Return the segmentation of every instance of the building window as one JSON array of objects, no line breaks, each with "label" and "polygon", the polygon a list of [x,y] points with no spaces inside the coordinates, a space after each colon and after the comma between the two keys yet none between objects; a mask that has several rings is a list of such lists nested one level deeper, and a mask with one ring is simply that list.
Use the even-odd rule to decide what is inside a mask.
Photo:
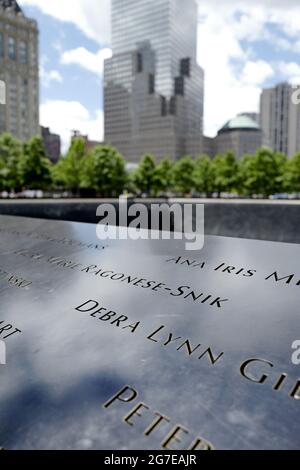
[{"label": "building window", "polygon": [[0,32],[0,57],[3,57],[4,55],[4,38],[3,33]]},{"label": "building window", "polygon": [[159,97],[161,98],[161,116],[166,116],[167,114],[167,101],[165,97],[163,96]]},{"label": "building window", "polygon": [[155,78],[153,74],[150,74],[149,77],[149,94],[154,94],[155,90]]},{"label": "building window", "polygon": [[139,73],[143,72],[143,58],[142,53],[138,52],[137,57],[137,73]]},{"label": "building window", "polygon": [[176,99],[175,97],[171,97],[170,102],[170,106],[169,111],[171,115],[176,115]]},{"label": "building window", "polygon": [[21,41],[19,45],[19,62],[22,64],[27,64],[28,60],[28,50],[27,43],[23,41]]},{"label": "building window", "polygon": [[184,96],[184,78],[182,77],[176,77],[175,80],[175,88],[174,86],[175,95],[179,95]]},{"label": "building window", "polygon": [[16,42],[14,38],[13,37],[9,37],[8,40],[8,55],[9,59],[14,60],[16,60]]},{"label": "building window", "polygon": [[184,58],[186,59],[182,59],[180,63],[180,74],[181,76],[185,76],[190,77],[190,73],[191,67],[190,58]]}]

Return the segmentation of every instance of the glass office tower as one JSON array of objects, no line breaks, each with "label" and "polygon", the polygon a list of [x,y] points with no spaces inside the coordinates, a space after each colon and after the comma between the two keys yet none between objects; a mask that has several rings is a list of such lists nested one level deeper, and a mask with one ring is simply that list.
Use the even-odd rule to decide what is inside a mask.
[{"label": "glass office tower", "polygon": [[105,141],[114,145],[130,161],[138,161],[142,154],[150,152],[160,158],[167,156],[175,159],[186,154],[196,154],[200,150],[203,122],[203,71],[196,63],[197,43],[197,6],[195,0],[112,0],[112,43],[113,57],[105,61],[104,73]]}]

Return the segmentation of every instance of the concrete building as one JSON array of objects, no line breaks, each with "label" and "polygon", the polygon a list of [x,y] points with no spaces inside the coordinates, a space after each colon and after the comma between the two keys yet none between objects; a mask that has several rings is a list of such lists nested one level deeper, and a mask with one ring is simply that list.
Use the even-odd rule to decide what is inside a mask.
[{"label": "concrete building", "polygon": [[216,155],[216,138],[208,137],[207,136],[203,136],[202,141],[201,150],[201,154],[206,155],[212,158]]},{"label": "concrete building", "polygon": [[61,140],[59,135],[51,133],[49,128],[41,126],[41,133],[47,157],[54,163],[55,163],[59,160],[61,153]]},{"label": "concrete building", "polygon": [[300,106],[292,101],[292,95],[295,89],[287,83],[281,83],[273,88],[263,89],[261,96],[261,126],[263,134],[263,145],[268,147],[277,152],[282,152],[291,157],[300,150]]},{"label": "concrete building", "polygon": [[37,23],[33,20],[25,17],[18,3],[14,0],[0,0],[0,80],[4,81],[6,85],[6,105],[0,115],[0,134],[4,132],[8,132],[18,139],[25,141],[36,135],[40,135],[39,120],[39,84],[38,61],[38,32]]},{"label": "concrete building", "polygon": [[[213,158],[218,154],[224,154],[229,151],[233,151],[238,159],[247,154],[255,154],[258,148],[262,147],[262,133],[258,121],[258,114],[254,113],[243,113],[227,122],[218,132],[217,136],[214,138],[203,136],[201,153],[209,156]],[[256,119],[254,120],[251,116],[252,116]]]},{"label": "concrete building", "polygon": [[137,162],[144,153],[152,153],[159,159],[166,156],[175,159],[187,154],[194,155],[199,153],[203,126],[203,102],[204,72],[196,63],[197,43],[197,5],[195,0],[140,0],[112,0],[112,58],[105,61],[104,78],[105,141],[115,146],[128,161]]},{"label": "concrete building", "polygon": [[215,139],[215,143],[214,150],[216,154],[218,153],[223,154],[229,151],[233,151],[238,159],[247,154],[255,154],[257,149],[261,147],[262,141],[262,133],[258,123],[246,115],[241,114],[229,121],[220,129],[216,138]]}]

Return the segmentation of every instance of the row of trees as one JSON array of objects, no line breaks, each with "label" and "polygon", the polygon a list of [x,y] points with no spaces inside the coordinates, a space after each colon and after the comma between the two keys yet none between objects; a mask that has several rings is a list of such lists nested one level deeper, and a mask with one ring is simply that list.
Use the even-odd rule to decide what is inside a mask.
[{"label": "row of trees", "polygon": [[300,153],[288,160],[286,155],[275,153],[267,149],[259,149],[255,155],[245,157],[238,161],[232,152],[228,152],[224,155],[217,155],[213,160],[204,155],[194,159],[187,156],[175,162],[165,159],[157,163],[152,155],[145,155],[134,172],[127,173],[125,159],[110,145],[99,145],[87,154],[84,141],[80,138],[74,139],[66,156],[61,158],[57,164],[52,164],[46,157],[42,140],[36,137],[23,145],[8,134],[3,134],[0,138],[0,191],[12,191],[19,192],[24,189],[67,190],[75,195],[84,193],[96,194],[106,197],[117,196],[126,191],[139,195],[157,196],[170,192],[182,195],[197,193],[208,195],[226,193],[235,193],[246,196],[260,195],[266,197],[270,195],[284,192],[293,193],[300,193]]},{"label": "row of trees", "polygon": [[232,152],[228,152],[224,155],[217,155],[213,160],[204,155],[197,158],[185,157],[172,164],[169,160],[164,160],[156,166],[152,156],[147,155],[143,158],[134,176],[134,180],[142,191],[154,194],[171,189],[177,193],[186,194],[193,192],[204,194],[209,197],[215,192],[219,197],[221,193],[234,193],[249,197],[255,195],[267,197],[271,195],[285,192],[290,193],[300,193],[300,154],[289,160],[285,155],[275,153],[267,149],[259,149],[255,155],[249,155],[238,161]]}]

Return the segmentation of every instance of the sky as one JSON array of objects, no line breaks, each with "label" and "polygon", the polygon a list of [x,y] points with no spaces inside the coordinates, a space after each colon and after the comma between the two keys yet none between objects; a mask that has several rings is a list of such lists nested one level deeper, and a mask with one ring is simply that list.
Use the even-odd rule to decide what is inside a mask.
[{"label": "sky", "polygon": [[[283,81],[288,81],[294,84],[300,84],[300,0],[199,0],[198,29],[198,61],[205,71],[205,101],[204,120],[205,134],[212,137],[230,119],[240,112],[258,112],[261,89]],[[67,148],[72,130],[77,130],[89,135],[90,139],[99,141],[103,140],[103,96],[102,81],[104,59],[111,57],[110,42],[110,0],[18,0],[27,16],[34,18],[38,21],[40,33],[40,87],[41,93],[40,116],[41,123],[62,136],[63,152]]]}]

